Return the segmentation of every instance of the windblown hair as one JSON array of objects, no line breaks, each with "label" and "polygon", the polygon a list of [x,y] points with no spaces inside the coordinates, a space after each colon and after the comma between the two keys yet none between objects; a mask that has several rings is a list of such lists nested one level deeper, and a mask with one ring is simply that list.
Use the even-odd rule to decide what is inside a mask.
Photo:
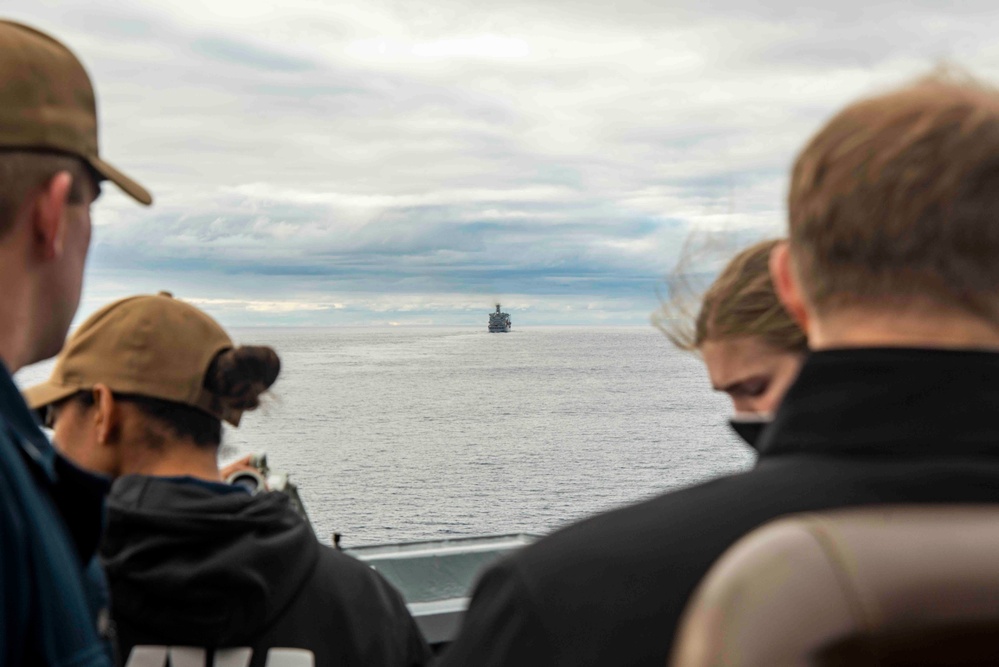
[{"label": "windblown hair", "polygon": [[792,259],[806,295],[817,311],[853,305],[898,306],[920,303],[960,309],[999,324],[999,119],[999,91],[964,74],[943,71],[898,90],[850,105],[828,122],[800,153],[793,168],[788,201]]},{"label": "windblown hair", "polygon": [[60,171],[67,171],[74,177],[69,196],[69,203],[74,204],[84,203],[87,181],[98,183],[97,179],[89,167],[78,157],[52,152],[17,150],[0,150],[0,238],[4,237],[12,227],[18,211],[24,202],[25,198],[33,189],[41,187]]},{"label": "windblown hair", "polygon": [[[219,397],[225,406],[241,410],[253,410],[260,406],[261,397],[276,380],[280,372],[280,359],[272,348],[265,346],[242,346],[221,352],[214,358],[205,375],[203,387]],[[222,437],[222,424],[220,419],[197,408],[176,402],[139,395],[115,393],[116,399],[135,404],[150,422],[145,435],[148,446],[159,449],[165,445],[162,429],[177,438],[188,439],[203,447],[219,447]],[[94,404],[93,392],[86,390],[77,393],[74,397],[88,407]]]},{"label": "windblown hair", "polygon": [[775,349],[797,353],[807,351],[807,340],[805,334],[783,307],[777,296],[769,272],[769,258],[771,251],[782,241],[775,239],[760,242],[743,250],[733,257],[704,294],[695,315],[691,312],[682,289],[675,279],[671,286],[670,297],[653,318],[656,325],[676,347],[689,351],[697,351],[707,340],[721,340],[749,336],[758,337]]}]

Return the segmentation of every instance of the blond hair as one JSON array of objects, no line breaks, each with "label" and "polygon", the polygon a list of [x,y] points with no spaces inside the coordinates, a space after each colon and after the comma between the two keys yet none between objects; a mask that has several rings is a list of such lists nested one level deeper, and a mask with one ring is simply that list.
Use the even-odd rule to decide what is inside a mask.
[{"label": "blond hair", "polygon": [[769,257],[771,252],[782,240],[774,239],[756,243],[733,257],[701,298],[696,315],[692,315],[676,282],[672,286],[670,297],[654,315],[654,323],[675,346],[688,351],[695,351],[708,340],[719,340],[750,336],[760,337],[764,342],[779,350],[798,353],[807,350],[807,340],[805,334],[782,306],[775,291],[769,272]]}]

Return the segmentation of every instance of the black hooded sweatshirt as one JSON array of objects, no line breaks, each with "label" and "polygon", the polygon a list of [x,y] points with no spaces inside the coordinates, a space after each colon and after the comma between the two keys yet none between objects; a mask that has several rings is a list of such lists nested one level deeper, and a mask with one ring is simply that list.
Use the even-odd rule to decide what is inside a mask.
[{"label": "black hooded sweatshirt", "polygon": [[206,665],[212,664],[212,649],[227,647],[252,647],[251,667],[263,667],[269,650],[279,647],[311,650],[317,666],[363,665],[409,667],[429,663],[429,651],[400,595],[376,572],[363,563],[319,543],[309,526],[291,508],[285,495],[274,492],[252,496],[242,490],[186,478],[162,478],[134,475],[121,477],[112,488],[108,506],[108,527],[100,553],[108,575],[121,660],[127,662],[133,647],[148,645],[206,647]]}]

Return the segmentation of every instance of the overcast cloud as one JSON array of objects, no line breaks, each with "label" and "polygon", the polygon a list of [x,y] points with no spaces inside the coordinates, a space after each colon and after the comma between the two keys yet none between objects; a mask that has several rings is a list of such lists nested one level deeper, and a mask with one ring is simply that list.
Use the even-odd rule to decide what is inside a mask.
[{"label": "overcast cloud", "polygon": [[70,44],[87,65],[98,87],[104,156],[154,191],[155,207],[143,210],[109,187],[95,211],[97,224],[83,311],[132,292],[167,289],[201,304],[228,324],[479,324],[500,298],[517,323],[645,323],[656,304],[656,291],[691,233],[719,233],[735,245],[782,231],[785,175],[797,149],[829,114],[855,97],[919,76],[941,61],[956,63],[987,79],[999,80],[998,5],[992,2],[877,3],[844,1],[812,9],[795,2],[624,0],[616,3],[558,0],[474,3],[467,0],[328,2],[234,0],[6,1],[5,14],[51,32]]}]

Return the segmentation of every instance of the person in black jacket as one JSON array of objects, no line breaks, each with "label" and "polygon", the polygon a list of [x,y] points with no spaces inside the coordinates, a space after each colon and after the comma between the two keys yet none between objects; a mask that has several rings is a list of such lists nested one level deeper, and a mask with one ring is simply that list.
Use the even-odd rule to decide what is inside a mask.
[{"label": "person in black jacket", "polygon": [[276,381],[281,363],[270,347],[236,347],[218,324],[198,309],[165,293],[118,300],[92,315],[69,339],[48,381],[24,392],[30,407],[46,410],[59,447],[80,465],[116,478],[109,499],[108,526],[99,552],[109,578],[120,656],[130,664],[164,664],[169,652],[182,650],[202,664],[220,664],[222,654],[254,667],[272,664],[363,665],[410,667],[427,663],[430,653],[400,595],[369,566],[319,543],[306,520],[294,511],[283,493],[251,494],[243,488],[223,484],[217,462],[223,420],[237,426],[243,411],[257,408],[260,395]]},{"label": "person in black jacket", "polygon": [[771,252],[771,272],[782,302],[806,332],[812,351],[759,442],[757,467],[582,521],[535,543],[492,567],[479,581],[459,636],[443,656],[442,667],[634,665],[663,666],[668,659],[677,623],[691,593],[712,564],[735,540],[773,518],[795,512],[887,503],[998,503],[999,497],[999,226],[999,91],[943,75],[846,107],[807,144],[794,165],[789,192],[789,241]]}]

